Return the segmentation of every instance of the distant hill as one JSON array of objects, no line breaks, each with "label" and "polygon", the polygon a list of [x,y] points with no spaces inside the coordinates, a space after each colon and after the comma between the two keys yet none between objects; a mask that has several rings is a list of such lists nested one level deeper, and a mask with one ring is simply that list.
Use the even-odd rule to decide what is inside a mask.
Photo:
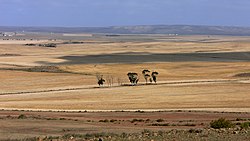
[{"label": "distant hill", "polygon": [[30,32],[43,32],[64,33],[98,33],[117,34],[169,34],[190,35],[224,35],[245,36],[250,36],[250,27],[243,27],[221,26],[209,26],[177,25],[142,25],[140,26],[122,26],[100,27],[16,27],[0,26],[0,32],[23,32],[21,31]]}]

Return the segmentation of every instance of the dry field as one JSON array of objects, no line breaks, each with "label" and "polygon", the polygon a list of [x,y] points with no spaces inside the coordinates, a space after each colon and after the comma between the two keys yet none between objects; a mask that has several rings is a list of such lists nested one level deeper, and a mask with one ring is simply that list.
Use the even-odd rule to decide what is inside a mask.
[{"label": "dry field", "polygon": [[[161,35],[143,35],[137,36],[127,35],[116,37],[105,37],[85,36],[73,43],[69,43],[65,38],[54,41],[42,39],[38,40],[0,40],[0,109],[9,110],[56,111],[66,111],[71,112],[86,111],[136,111],[183,110],[206,111],[250,112],[250,37],[208,36],[181,36],[173,37]],[[157,84],[151,84],[145,85],[145,81],[141,73],[142,69],[147,69],[159,72]],[[127,86],[129,82],[126,74],[129,72],[138,72],[140,80],[138,86]],[[105,79],[113,78],[113,84],[111,88],[106,84],[102,87],[98,88],[96,77],[97,73],[103,75]],[[5,122],[17,122],[10,127],[29,125],[27,123],[14,119],[6,119],[4,118],[0,120],[1,124],[0,134],[6,134],[3,127]],[[56,43],[57,47],[53,48],[34,46],[24,46],[28,43],[40,44],[45,43]],[[84,125],[81,126],[87,126],[86,134],[92,127],[99,126],[95,131],[103,126],[92,124]],[[34,135],[22,131],[21,137]],[[68,126],[62,124],[59,120],[55,127]],[[3,117],[7,116],[6,111],[0,112]],[[63,133],[54,132],[56,133],[51,135],[58,135]],[[248,113],[244,118],[250,118]],[[237,114],[230,118],[237,118]],[[98,117],[104,116],[99,113]],[[82,36],[76,35],[78,39]],[[73,38],[74,34],[68,37]],[[25,114],[32,114],[31,111]],[[43,131],[43,136],[47,133]],[[126,86],[120,86],[121,83]],[[8,113],[10,116],[14,113]],[[59,38],[58,34],[55,38]],[[29,121],[30,118],[24,120]],[[116,128],[120,128],[119,124]],[[18,132],[14,133],[18,136]]]},{"label": "dry field", "polygon": [[[59,137],[67,135],[87,134],[104,133],[111,133],[120,134],[124,133],[128,134],[139,133],[143,131],[148,130],[155,132],[175,132],[177,129],[185,132],[190,130],[199,131],[199,134],[195,133],[195,134],[186,133],[184,140],[193,140],[189,137],[203,138],[203,140],[218,140],[218,136],[210,136],[209,130],[214,131],[209,128],[209,123],[213,120],[223,117],[235,123],[242,123],[250,120],[250,113],[230,113],[208,112],[168,111],[170,112],[144,112],[140,111],[134,112],[38,112],[16,111],[0,111],[0,140],[9,139],[20,139],[34,137],[46,138],[46,136]],[[232,131],[228,131],[231,133],[221,133],[220,136],[228,137],[244,140],[249,140],[249,133],[245,133],[233,134]],[[173,137],[178,137],[179,134],[173,133],[169,140],[173,140]],[[116,139],[108,139],[112,141]],[[175,140],[181,140],[180,138]]]}]

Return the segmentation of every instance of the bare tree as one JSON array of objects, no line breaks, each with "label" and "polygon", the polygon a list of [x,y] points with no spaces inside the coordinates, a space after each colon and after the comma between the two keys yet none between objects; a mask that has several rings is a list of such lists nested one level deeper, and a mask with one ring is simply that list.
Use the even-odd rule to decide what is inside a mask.
[{"label": "bare tree", "polygon": [[121,78],[117,78],[117,82],[119,86],[123,85],[122,79]]},{"label": "bare tree", "polygon": [[106,78],[108,86],[111,87],[113,85],[113,81],[114,79],[112,75],[108,75]]}]

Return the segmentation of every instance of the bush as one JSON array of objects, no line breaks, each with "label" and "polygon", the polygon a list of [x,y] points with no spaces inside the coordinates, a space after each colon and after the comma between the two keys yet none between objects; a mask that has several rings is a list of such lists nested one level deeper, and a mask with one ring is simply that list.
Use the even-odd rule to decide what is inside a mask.
[{"label": "bush", "polygon": [[130,122],[132,123],[137,122],[144,122],[144,120],[142,119],[134,119]]},{"label": "bush", "polygon": [[196,124],[192,123],[187,123],[182,126],[196,126]]},{"label": "bush", "polygon": [[202,130],[200,129],[189,129],[188,132],[191,133],[202,133]]},{"label": "bush", "polygon": [[99,120],[99,122],[105,122],[106,123],[110,121],[107,119],[103,120]]},{"label": "bush", "polygon": [[250,122],[243,122],[245,123],[241,123],[240,127],[243,129],[248,129],[250,126]]},{"label": "bush", "polygon": [[24,115],[22,114],[18,116],[18,119],[24,119],[28,118]]},{"label": "bush", "polygon": [[155,123],[151,125],[154,126],[169,126],[169,123],[159,124],[160,123]]},{"label": "bush", "polygon": [[155,121],[160,122],[164,122],[164,120],[162,119],[158,119]]},{"label": "bush", "polygon": [[224,118],[220,118],[220,119],[210,122],[210,127],[215,129],[226,128],[232,128],[234,125],[231,121],[227,120]]},{"label": "bush", "polygon": [[118,120],[112,119],[111,118],[110,122],[116,122]]}]

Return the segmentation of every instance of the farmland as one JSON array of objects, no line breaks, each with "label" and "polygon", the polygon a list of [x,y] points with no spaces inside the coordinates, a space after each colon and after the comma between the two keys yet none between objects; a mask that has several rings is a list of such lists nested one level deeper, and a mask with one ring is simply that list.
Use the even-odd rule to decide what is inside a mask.
[{"label": "farmland", "polygon": [[[189,129],[190,126],[185,126],[178,121],[191,120],[196,128],[207,128],[210,121],[222,117],[235,121],[236,118],[250,119],[250,99],[249,95],[250,87],[250,37],[244,36],[179,36],[157,35],[130,35],[112,36],[84,34],[72,34],[68,35],[60,34],[48,34],[34,35],[30,34],[14,37],[0,37],[0,110],[1,139],[6,139],[13,135],[17,138],[52,135],[50,136],[58,136],[68,133],[81,133],[114,132],[119,128],[118,133],[126,132],[128,128],[132,134],[147,129],[154,130]],[[159,72],[156,83],[146,83],[141,73],[145,69]],[[127,72],[135,72],[139,74],[139,83],[135,86],[131,86],[127,76]],[[112,84],[105,83],[102,87],[98,87],[96,75],[103,75],[104,80],[112,79]],[[178,126],[155,127],[151,125],[156,123],[156,119],[163,119],[166,124]],[[56,44],[56,47],[28,46],[24,44],[50,44]],[[143,119],[143,121],[136,124],[130,122],[134,119]],[[21,114],[26,115],[26,119],[17,119]],[[110,121],[106,123],[98,121],[106,119]],[[181,118],[175,121],[176,116]],[[116,122],[109,122],[113,119]],[[151,122],[146,122],[148,118]],[[35,132],[27,132],[31,130]]]}]

